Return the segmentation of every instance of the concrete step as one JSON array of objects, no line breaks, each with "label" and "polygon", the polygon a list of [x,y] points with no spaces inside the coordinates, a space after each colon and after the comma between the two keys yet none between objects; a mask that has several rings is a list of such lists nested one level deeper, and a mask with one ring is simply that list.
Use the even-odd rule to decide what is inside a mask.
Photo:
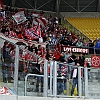
[{"label": "concrete step", "polygon": [[100,92],[98,93],[89,93],[89,96],[94,97],[98,97],[99,96],[100,98]]},{"label": "concrete step", "polygon": [[[43,93],[41,92],[27,92],[27,96],[43,96]],[[24,96],[24,92],[20,91],[18,91],[18,95],[20,96]]]},{"label": "concrete step", "polygon": [[9,88],[9,87],[13,87],[14,84],[12,83],[6,83],[2,82],[1,85],[1,86],[5,86]]},{"label": "concrete step", "polygon": [[41,92],[27,92],[27,96],[43,96],[43,93]]}]

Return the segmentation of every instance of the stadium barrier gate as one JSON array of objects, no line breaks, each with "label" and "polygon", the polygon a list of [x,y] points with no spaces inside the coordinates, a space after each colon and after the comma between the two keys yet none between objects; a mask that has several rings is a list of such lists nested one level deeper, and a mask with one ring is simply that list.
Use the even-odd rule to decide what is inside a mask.
[{"label": "stadium barrier gate", "polygon": [[[100,93],[98,92],[100,87],[99,83],[100,81],[100,66],[99,64],[98,68],[93,68],[92,66],[89,68],[81,66],[78,66],[78,86],[75,87],[74,91],[74,95],[72,96],[71,95],[72,82],[70,79],[71,73],[70,68],[74,67],[76,65],[72,65],[65,63],[61,63],[56,61],[52,61],[48,62],[48,61],[39,57],[39,58],[41,62],[39,63],[40,67],[40,74],[35,74],[31,71],[34,71],[34,68],[37,67],[37,62],[38,57],[34,55],[35,56],[34,61],[24,60],[26,59],[21,59],[20,54],[22,54],[21,50],[23,49],[21,45],[21,47],[15,43],[8,41],[6,42],[13,44],[14,47],[16,52],[15,53],[15,57],[10,59],[9,56],[5,59],[6,60],[2,59],[3,54],[2,53],[2,48],[4,44],[5,40],[0,38],[1,43],[0,54],[1,59],[0,62],[1,66],[0,67],[1,76],[0,74],[0,83],[1,87],[5,86],[9,88],[15,95],[40,96],[48,97],[77,97],[82,98],[84,95],[84,98],[100,98]],[[67,74],[66,75],[62,75],[62,77],[58,77],[58,74],[56,74],[60,71],[62,71],[63,74]],[[59,88],[62,89],[58,94],[58,90],[59,84],[58,86],[59,81],[59,79],[61,83],[60,85],[63,86]],[[40,90],[35,90],[38,88]],[[99,62],[100,64],[100,60],[99,58]],[[77,90],[78,87],[78,92]],[[97,59],[96,61],[98,61]],[[59,69],[60,68],[62,69]],[[66,73],[63,73],[64,72]]]}]

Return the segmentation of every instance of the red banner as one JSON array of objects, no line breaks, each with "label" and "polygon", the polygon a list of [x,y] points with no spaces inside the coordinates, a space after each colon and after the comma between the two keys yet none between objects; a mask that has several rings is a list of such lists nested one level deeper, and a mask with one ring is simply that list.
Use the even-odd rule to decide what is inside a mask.
[{"label": "red banner", "polygon": [[94,55],[92,55],[91,63],[94,68],[99,68],[100,66],[100,56]]}]

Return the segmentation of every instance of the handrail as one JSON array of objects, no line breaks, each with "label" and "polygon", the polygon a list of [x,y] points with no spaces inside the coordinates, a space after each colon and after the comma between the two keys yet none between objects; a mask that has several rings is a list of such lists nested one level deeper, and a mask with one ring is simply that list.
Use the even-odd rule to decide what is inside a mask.
[{"label": "handrail", "polygon": [[27,79],[29,76],[33,76],[44,77],[44,75],[31,74],[27,74],[25,77],[25,89],[24,94],[25,92],[24,96],[25,96],[27,95],[27,91],[26,93],[27,89]]}]

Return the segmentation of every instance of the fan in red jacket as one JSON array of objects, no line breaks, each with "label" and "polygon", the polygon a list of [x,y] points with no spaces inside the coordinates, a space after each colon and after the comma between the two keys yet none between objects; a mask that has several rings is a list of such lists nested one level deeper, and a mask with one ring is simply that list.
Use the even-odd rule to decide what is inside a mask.
[{"label": "fan in red jacket", "polygon": [[57,47],[56,50],[55,50],[53,55],[55,60],[59,60],[60,56],[60,53]]}]

